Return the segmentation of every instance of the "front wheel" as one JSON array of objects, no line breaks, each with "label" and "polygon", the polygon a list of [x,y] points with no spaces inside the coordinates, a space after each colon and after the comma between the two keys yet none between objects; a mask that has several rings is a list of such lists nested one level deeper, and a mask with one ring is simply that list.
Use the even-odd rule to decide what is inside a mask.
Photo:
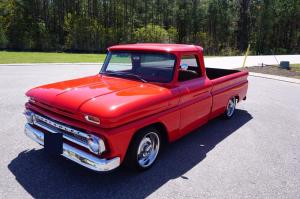
[{"label": "front wheel", "polygon": [[125,161],[125,164],[131,168],[142,171],[145,170],[149,169],[155,162],[159,153],[160,148],[161,144],[161,138],[160,134],[158,130],[152,127],[150,127],[142,130],[134,137],[132,142],[128,150]]},{"label": "front wheel", "polygon": [[226,109],[224,113],[224,117],[227,119],[229,119],[234,115],[236,107],[237,99],[234,97],[232,97],[228,102]]}]

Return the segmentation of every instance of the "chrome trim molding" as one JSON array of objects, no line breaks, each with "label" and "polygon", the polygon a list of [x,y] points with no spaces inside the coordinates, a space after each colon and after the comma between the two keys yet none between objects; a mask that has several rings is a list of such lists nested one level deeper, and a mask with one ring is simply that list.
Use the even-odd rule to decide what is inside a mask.
[{"label": "chrome trim molding", "polygon": [[[85,167],[95,171],[108,171],[117,168],[120,164],[120,157],[116,157],[112,159],[101,159],[94,156],[76,148],[65,143],[63,143],[63,154],[60,154],[63,156],[68,159],[77,163]],[[25,126],[25,134],[33,140],[42,145],[44,145],[44,133],[36,129],[29,124],[27,123]]]},{"label": "chrome trim molding", "polygon": [[35,118],[44,122],[59,129],[66,131],[70,133],[75,134],[82,137],[87,138],[88,138],[88,135],[87,134],[77,130],[69,127],[62,124],[60,124],[44,117],[35,113],[33,114]]}]

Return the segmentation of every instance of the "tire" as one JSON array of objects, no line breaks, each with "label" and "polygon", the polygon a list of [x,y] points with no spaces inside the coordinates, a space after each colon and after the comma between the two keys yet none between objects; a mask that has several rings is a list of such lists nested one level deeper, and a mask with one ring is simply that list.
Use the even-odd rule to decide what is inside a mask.
[{"label": "tire", "polygon": [[230,99],[227,104],[226,109],[224,113],[224,118],[227,119],[231,119],[233,116],[235,112],[237,101],[238,100],[234,97],[230,98]]},{"label": "tire", "polygon": [[152,127],[148,127],[148,128],[143,129],[136,134],[133,139],[128,149],[125,160],[125,166],[129,167],[131,169],[138,171],[144,171],[152,167],[156,161],[160,150],[161,144],[161,137],[160,133],[156,128]]}]

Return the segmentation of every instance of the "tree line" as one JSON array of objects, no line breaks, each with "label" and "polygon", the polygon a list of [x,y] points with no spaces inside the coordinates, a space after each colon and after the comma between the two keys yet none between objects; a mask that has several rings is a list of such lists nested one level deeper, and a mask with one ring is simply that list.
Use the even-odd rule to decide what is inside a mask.
[{"label": "tree line", "polygon": [[0,49],[22,51],[56,51],[79,52],[104,52],[107,47],[116,44],[125,43],[148,42],[183,43],[202,45],[207,54],[218,55],[234,55],[243,53],[251,43],[251,54],[273,54],[300,53],[300,0],[0,0]]}]

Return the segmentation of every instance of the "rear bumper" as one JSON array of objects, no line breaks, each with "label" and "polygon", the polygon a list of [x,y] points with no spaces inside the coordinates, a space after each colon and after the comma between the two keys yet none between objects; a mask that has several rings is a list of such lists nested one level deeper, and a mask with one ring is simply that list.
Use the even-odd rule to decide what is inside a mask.
[{"label": "rear bumper", "polygon": [[[85,167],[95,171],[109,171],[116,168],[120,165],[120,158],[116,157],[112,159],[101,159],[94,156],[90,154],[76,148],[68,144],[64,143],[63,144],[63,152],[61,155],[68,159],[73,161]],[[44,145],[44,134],[43,132],[36,129],[29,124],[25,124],[25,134],[33,140],[41,145]]]}]

